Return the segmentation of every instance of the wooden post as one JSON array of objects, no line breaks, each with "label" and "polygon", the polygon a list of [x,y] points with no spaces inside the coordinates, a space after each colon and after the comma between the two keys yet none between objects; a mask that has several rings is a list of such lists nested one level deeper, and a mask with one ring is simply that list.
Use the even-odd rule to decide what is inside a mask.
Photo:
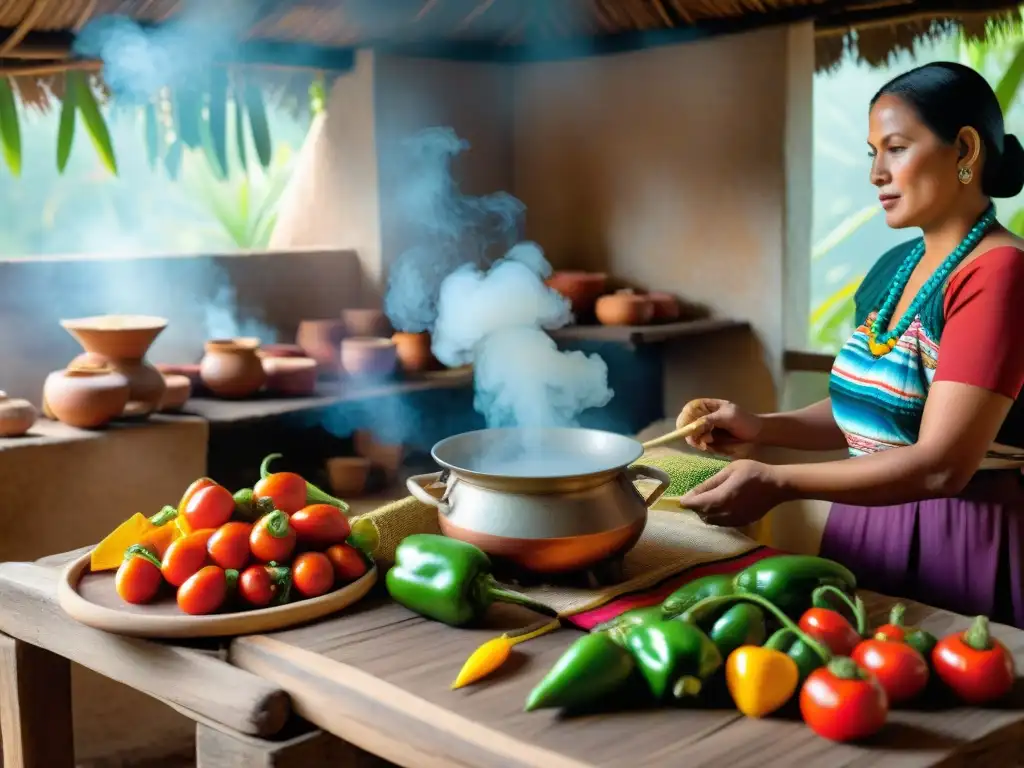
[{"label": "wooden post", "polygon": [[74,757],[70,665],[68,660],[43,649],[0,634],[0,728],[4,768],[74,768]]},{"label": "wooden post", "polygon": [[387,768],[394,765],[320,730],[313,730],[286,740],[275,741],[260,739],[202,722],[197,724],[196,739],[196,768]]}]

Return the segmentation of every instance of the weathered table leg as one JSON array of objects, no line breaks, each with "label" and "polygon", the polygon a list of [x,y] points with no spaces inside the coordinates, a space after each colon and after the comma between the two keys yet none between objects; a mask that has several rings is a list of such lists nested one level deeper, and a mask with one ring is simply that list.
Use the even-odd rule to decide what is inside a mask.
[{"label": "weathered table leg", "polygon": [[209,724],[198,723],[196,734],[196,768],[386,768],[393,765],[319,730],[315,730],[286,740],[269,741],[222,729]]},{"label": "weathered table leg", "polygon": [[4,768],[74,768],[74,757],[70,661],[38,647],[0,635],[0,730]]}]

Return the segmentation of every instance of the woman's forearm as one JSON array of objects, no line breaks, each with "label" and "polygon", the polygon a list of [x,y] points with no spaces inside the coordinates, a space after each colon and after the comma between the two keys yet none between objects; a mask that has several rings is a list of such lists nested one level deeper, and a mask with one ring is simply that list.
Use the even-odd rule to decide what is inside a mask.
[{"label": "woman's forearm", "polygon": [[814,404],[798,410],[780,413],[768,414],[760,416],[762,426],[756,441],[759,445],[763,445],[807,451],[826,451],[847,448],[845,437],[835,422],[830,399],[827,398]]},{"label": "woman's forearm", "polygon": [[935,455],[923,446],[916,444],[864,456],[828,462],[774,466],[773,473],[785,496],[867,506],[881,506],[907,503],[923,499],[955,495],[963,484]]}]

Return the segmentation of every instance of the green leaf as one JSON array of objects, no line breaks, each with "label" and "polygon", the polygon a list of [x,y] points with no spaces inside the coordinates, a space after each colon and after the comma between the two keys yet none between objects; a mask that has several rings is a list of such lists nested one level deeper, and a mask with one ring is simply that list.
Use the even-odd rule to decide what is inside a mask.
[{"label": "green leaf", "polygon": [[261,164],[265,169],[269,167],[273,157],[272,142],[266,109],[259,87],[248,81],[245,85],[245,105],[247,110],[256,152]]},{"label": "green leaf", "polygon": [[159,138],[160,128],[156,111],[154,104],[149,103],[145,106],[144,113],[144,135],[147,161],[150,168],[155,171],[159,157],[159,152],[160,142]]},{"label": "green leaf", "polygon": [[246,147],[245,121],[246,118],[244,106],[241,96],[236,93],[234,101],[235,107],[235,141],[237,154],[243,173],[247,173],[248,169]]},{"label": "green leaf", "polygon": [[70,157],[74,139],[76,125],[77,105],[74,88],[66,88],[62,105],[59,123],[57,147],[57,167],[60,174],[64,173]]},{"label": "green leaf", "polygon": [[846,240],[881,211],[880,205],[874,204],[865,207],[848,216],[812,248],[812,260],[818,260]]},{"label": "green leaf", "polygon": [[812,327],[821,324],[839,307],[844,306],[848,303],[853,301],[857,290],[863,280],[864,275],[860,275],[842,286],[815,308],[811,314],[810,320]]},{"label": "green leaf", "polygon": [[1024,77],[1024,43],[1018,43],[1016,47],[1010,64],[996,85],[994,90],[1004,115],[1009,112]]},{"label": "green leaf", "polygon": [[1024,208],[1020,209],[1010,216],[1006,227],[1014,234],[1018,236],[1024,236]]},{"label": "green leaf", "polygon": [[215,65],[211,70],[211,75],[209,97],[208,122],[210,145],[220,171],[221,178],[226,178],[229,172],[229,168],[227,156],[227,126],[228,74],[225,68]]},{"label": "green leaf", "polygon": [[14,93],[9,79],[0,75],[0,140],[6,164],[14,177],[20,176],[22,164],[22,147],[19,115]]},{"label": "green leaf", "polygon": [[101,161],[111,174],[117,176],[118,170],[110,135],[106,122],[101,112],[86,75],[81,72],[73,71],[67,73],[66,78],[69,87],[73,87],[75,91],[75,99],[84,123]]}]

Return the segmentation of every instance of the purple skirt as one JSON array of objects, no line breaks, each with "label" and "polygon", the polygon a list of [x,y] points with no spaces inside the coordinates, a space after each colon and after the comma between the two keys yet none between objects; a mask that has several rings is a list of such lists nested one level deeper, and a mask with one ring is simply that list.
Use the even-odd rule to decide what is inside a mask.
[{"label": "purple skirt", "polygon": [[981,470],[959,496],[884,507],[870,507],[833,504],[826,526],[819,554],[844,564],[856,574],[859,587],[895,597],[902,597],[969,616],[983,614],[998,622],[1024,628],[1024,477],[1020,471]]}]

